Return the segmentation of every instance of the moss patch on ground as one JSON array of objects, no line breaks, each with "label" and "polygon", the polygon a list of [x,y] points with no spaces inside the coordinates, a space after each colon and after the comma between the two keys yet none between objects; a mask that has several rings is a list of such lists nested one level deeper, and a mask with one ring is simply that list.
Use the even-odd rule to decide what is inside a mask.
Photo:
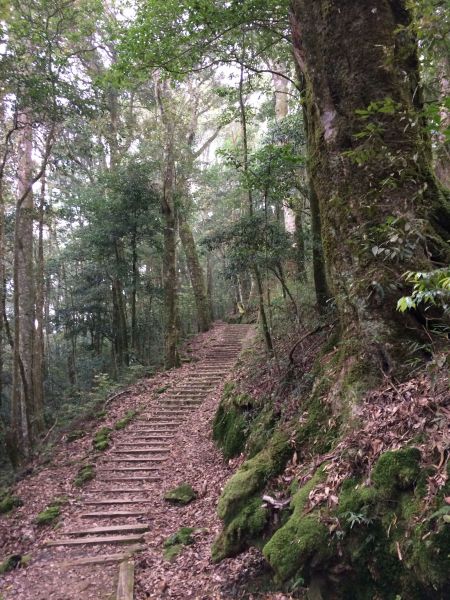
[{"label": "moss patch on ground", "polygon": [[24,555],[18,554],[11,554],[4,558],[0,563],[0,574],[3,574],[20,567],[26,567],[30,563],[31,557],[29,554]]},{"label": "moss patch on ground", "polygon": [[88,481],[92,480],[95,476],[95,468],[93,464],[88,464],[81,467],[78,472],[73,482],[75,486],[80,487],[84,485]]},{"label": "moss patch on ground", "polygon": [[110,435],[112,430],[108,427],[103,427],[97,431],[93,439],[93,445],[95,450],[99,451],[103,451],[109,448],[110,442]]},{"label": "moss patch on ground", "polygon": [[60,516],[61,508],[67,501],[67,497],[55,497],[52,501],[44,510],[39,513],[35,519],[35,523],[39,525],[45,525],[54,523],[58,518]]},{"label": "moss patch on ground", "polygon": [[18,507],[22,506],[23,504],[22,500],[17,496],[9,493],[5,491],[0,498],[0,514],[5,514],[9,512]]},{"label": "moss patch on ground", "polygon": [[197,498],[197,494],[193,488],[188,483],[183,483],[175,488],[166,492],[164,496],[164,499],[169,502],[174,504],[185,505],[189,504],[192,501]]},{"label": "moss patch on ground", "polygon": [[138,413],[138,411],[136,410],[129,410],[124,416],[123,418],[117,421],[114,425],[114,429],[117,430],[121,430],[125,428],[132,420]]},{"label": "moss patch on ground", "polygon": [[185,546],[193,544],[195,540],[193,536],[196,530],[190,527],[182,527],[179,531],[173,534],[166,539],[163,545],[164,549],[163,555],[166,560],[170,561],[174,560],[175,557],[179,555]]}]

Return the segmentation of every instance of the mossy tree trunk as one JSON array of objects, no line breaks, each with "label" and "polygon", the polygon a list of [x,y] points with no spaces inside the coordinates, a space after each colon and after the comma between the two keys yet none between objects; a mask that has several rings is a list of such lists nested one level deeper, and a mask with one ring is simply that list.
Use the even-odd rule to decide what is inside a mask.
[{"label": "mossy tree trunk", "polygon": [[448,260],[449,252],[450,212],[431,170],[430,145],[422,126],[417,51],[416,42],[410,28],[410,16],[404,1],[384,0],[365,2],[291,0],[291,18],[295,58],[305,80],[305,103],[311,183],[319,204],[323,245],[331,292],[336,301],[341,328],[341,342],[348,344],[347,356],[374,368],[366,371],[392,373],[401,372],[408,344],[420,336],[420,326],[413,318],[400,315],[396,310],[397,299],[404,293],[402,277],[405,271],[429,269]]}]

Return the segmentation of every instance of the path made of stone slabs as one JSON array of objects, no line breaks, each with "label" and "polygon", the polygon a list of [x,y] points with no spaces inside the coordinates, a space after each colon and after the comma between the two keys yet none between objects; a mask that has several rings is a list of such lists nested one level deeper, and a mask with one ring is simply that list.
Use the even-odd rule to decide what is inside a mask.
[{"label": "path made of stone slabs", "polygon": [[211,347],[207,356],[197,363],[187,378],[163,395],[157,405],[144,412],[114,439],[114,446],[98,461],[95,481],[81,497],[79,509],[69,523],[58,532],[54,539],[48,540],[37,561],[42,577],[41,589],[33,589],[34,585],[13,591],[13,596],[4,595],[4,600],[107,600],[133,600],[134,554],[145,547],[146,536],[151,536],[151,516],[147,510],[164,486],[159,472],[168,456],[172,437],[188,415],[199,408],[202,402],[226,376],[235,362],[245,339],[251,330],[251,326],[229,325],[222,328],[216,343]]}]

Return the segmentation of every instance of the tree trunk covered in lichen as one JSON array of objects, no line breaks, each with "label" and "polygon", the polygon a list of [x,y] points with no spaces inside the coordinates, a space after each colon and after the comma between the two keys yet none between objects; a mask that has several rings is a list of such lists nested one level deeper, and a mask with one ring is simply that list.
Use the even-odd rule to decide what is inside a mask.
[{"label": "tree trunk covered in lichen", "polygon": [[429,269],[447,262],[449,256],[450,216],[448,204],[432,173],[430,145],[422,125],[417,50],[405,1],[377,0],[366,2],[292,0],[291,17],[295,59],[305,79],[305,105],[308,127],[308,148],[311,183],[319,201],[323,245],[331,292],[336,301],[344,346],[348,341],[349,353],[373,367],[372,372],[399,372],[408,342],[420,338],[420,325],[411,317],[405,317],[396,312],[396,301],[404,293],[402,277],[405,271]]}]

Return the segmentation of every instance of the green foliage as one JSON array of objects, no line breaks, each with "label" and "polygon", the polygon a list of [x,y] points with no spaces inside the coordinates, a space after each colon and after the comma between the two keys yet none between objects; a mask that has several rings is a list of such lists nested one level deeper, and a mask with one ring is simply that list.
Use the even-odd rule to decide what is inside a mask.
[{"label": "green foliage", "polygon": [[259,267],[276,268],[280,261],[287,258],[291,254],[292,246],[288,235],[279,223],[268,221],[264,214],[260,213],[252,216],[244,216],[236,223],[224,228],[212,235],[203,239],[202,243],[210,250],[221,248],[226,249],[227,271],[228,276],[232,277],[235,273],[244,272]]},{"label": "green foliage", "polygon": [[397,309],[401,312],[416,308],[422,304],[426,306],[436,306],[443,309],[444,313],[448,313],[450,309],[450,269],[447,267],[426,272],[407,272],[405,275],[405,280],[414,287],[413,288],[411,295],[402,297],[398,300]]},{"label": "green foliage", "polygon": [[67,502],[67,498],[55,498],[44,510],[39,513],[35,519],[35,523],[39,525],[45,525],[50,524],[56,521],[60,515],[61,510],[61,506]]},{"label": "green foliage", "polygon": [[184,483],[173,489],[166,492],[164,496],[164,499],[169,502],[175,504],[186,505],[188,504],[197,498],[197,494],[190,484]]}]

